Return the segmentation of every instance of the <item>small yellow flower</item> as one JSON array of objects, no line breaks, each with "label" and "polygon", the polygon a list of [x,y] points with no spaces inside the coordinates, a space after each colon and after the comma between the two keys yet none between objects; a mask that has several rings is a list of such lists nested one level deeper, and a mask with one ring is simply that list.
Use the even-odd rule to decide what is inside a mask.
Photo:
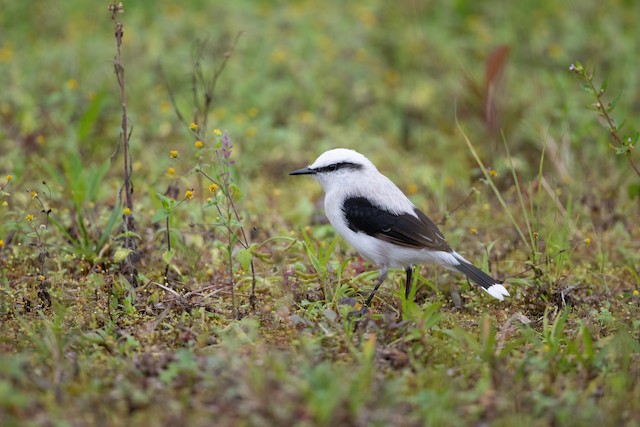
[{"label": "small yellow flower", "polygon": [[258,114],[259,110],[255,107],[251,107],[247,112],[248,116],[252,118],[256,116]]},{"label": "small yellow flower", "polygon": [[209,188],[210,192],[214,192],[219,188],[217,184],[213,183],[209,186]]},{"label": "small yellow flower", "polygon": [[[634,289],[632,293],[633,293],[633,295],[637,297],[638,296],[640,296],[640,291],[638,289]],[[0,242],[2,242],[1,240]]]},{"label": "small yellow flower", "polygon": [[212,203],[212,199],[211,198],[207,198],[206,200],[207,204],[211,204]]},{"label": "small yellow flower", "polygon": [[38,196],[38,192],[36,190],[32,190],[31,192],[30,190],[30,194],[31,198],[36,198]]},{"label": "small yellow flower", "polygon": [[194,195],[193,192],[193,190],[187,190],[185,193],[185,198],[188,199],[192,199]]},{"label": "small yellow flower", "polygon": [[409,195],[413,195],[417,193],[418,192],[418,188],[417,184],[413,183],[410,183],[407,188],[407,192]]},{"label": "small yellow flower", "polygon": [[176,171],[177,170],[173,167],[168,167],[167,171],[167,175],[170,176],[171,176],[175,175]]},{"label": "small yellow flower", "polygon": [[9,182],[13,180],[13,176],[11,175],[7,175],[6,177],[6,181]]},{"label": "small yellow flower", "polygon": [[41,146],[45,144],[46,140],[44,136],[42,134],[38,134],[36,138],[36,143]]},{"label": "small yellow flower", "polygon": [[490,174],[492,177],[496,177],[497,175],[497,171],[493,169],[490,170]]},{"label": "small yellow flower", "polygon": [[45,281],[45,277],[44,275],[40,275],[37,277],[38,281],[42,282]]},{"label": "small yellow flower", "polygon": [[26,216],[26,220],[30,222],[33,221],[34,218],[33,215],[29,214],[27,215]]},{"label": "small yellow flower", "polygon": [[132,213],[130,208],[127,207],[123,209],[123,211],[124,215],[128,216]]},{"label": "small yellow flower", "polygon": [[176,150],[171,150],[170,153],[170,157],[173,158],[177,158],[178,156],[178,151]]},{"label": "small yellow flower", "polygon": [[216,137],[220,137],[222,135],[222,131],[221,133],[220,129],[216,128],[214,130],[213,128],[213,133]]},{"label": "small yellow flower", "polygon": [[67,80],[66,84],[68,88],[68,89],[72,90],[72,91],[77,89],[78,85],[78,81],[72,78],[72,79]]},{"label": "small yellow flower", "polygon": [[533,232],[533,237],[534,239],[538,239],[539,233],[536,231]]},{"label": "small yellow flower", "polygon": [[470,230],[471,234],[476,235],[477,233],[477,229],[474,227],[473,226]]},{"label": "small yellow flower", "polygon": [[584,242],[586,245],[590,245],[592,241],[591,242],[591,238],[586,238],[584,241]]},{"label": "small yellow flower", "polygon": [[5,245],[4,240],[0,239],[0,249],[4,248]]},{"label": "small yellow flower", "polygon": [[192,122],[189,127],[191,131],[195,131],[194,132],[198,129],[198,125],[197,124]]},{"label": "small yellow flower", "polygon": [[203,141],[199,140],[196,140],[194,144],[196,148],[202,148],[204,145]]}]

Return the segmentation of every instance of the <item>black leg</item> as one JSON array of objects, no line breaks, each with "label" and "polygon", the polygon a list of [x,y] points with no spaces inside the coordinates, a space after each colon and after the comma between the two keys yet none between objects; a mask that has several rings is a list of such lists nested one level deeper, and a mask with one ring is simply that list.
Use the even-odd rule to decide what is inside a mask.
[{"label": "black leg", "polygon": [[380,276],[373,290],[365,302],[364,306],[359,310],[354,311],[349,313],[348,318],[361,316],[365,314],[376,292],[386,278],[388,272],[386,267],[383,267],[380,271]]},{"label": "black leg", "polygon": [[410,265],[405,268],[406,273],[405,292],[405,299],[409,300],[408,299],[411,291],[412,285],[412,277],[413,269],[414,267]]}]

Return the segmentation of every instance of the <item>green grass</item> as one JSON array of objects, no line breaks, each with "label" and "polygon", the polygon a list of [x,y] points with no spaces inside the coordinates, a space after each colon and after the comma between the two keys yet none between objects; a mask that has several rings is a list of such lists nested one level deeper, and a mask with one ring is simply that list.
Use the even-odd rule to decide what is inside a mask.
[{"label": "green grass", "polygon": [[[123,231],[124,206],[119,195],[123,182],[120,93],[113,68],[115,41],[107,2],[4,2],[0,16],[0,284],[0,425],[403,425],[456,426],[637,425],[640,415],[640,232],[635,144],[640,88],[637,61],[638,1],[416,2],[332,1],[251,2],[125,2],[123,56],[132,165],[134,231]],[[402,271],[392,273],[355,331],[346,314],[363,303],[376,278],[375,266],[365,262],[324,222],[320,186],[311,179],[288,177],[288,172],[312,162],[323,150],[342,146],[354,148],[366,155],[440,225],[452,247],[505,281],[512,298],[496,302],[455,274],[429,266],[419,269],[410,301],[403,300]],[[194,104],[192,77],[196,59],[202,75]],[[220,69],[208,108],[202,95]],[[135,259],[135,276],[124,275],[126,260]],[[570,70],[570,64],[584,65],[587,75]],[[134,239],[138,250],[131,252],[124,239]]]}]

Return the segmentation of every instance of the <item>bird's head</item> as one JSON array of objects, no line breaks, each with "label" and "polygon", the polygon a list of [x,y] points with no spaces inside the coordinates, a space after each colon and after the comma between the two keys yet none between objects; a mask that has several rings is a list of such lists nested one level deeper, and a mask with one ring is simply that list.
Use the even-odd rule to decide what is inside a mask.
[{"label": "bird's head", "polygon": [[351,180],[362,179],[366,177],[367,172],[376,170],[375,166],[363,155],[351,149],[339,148],[327,151],[320,155],[310,166],[290,172],[290,175],[312,175],[320,182],[326,191],[336,185],[343,185],[347,183]]}]

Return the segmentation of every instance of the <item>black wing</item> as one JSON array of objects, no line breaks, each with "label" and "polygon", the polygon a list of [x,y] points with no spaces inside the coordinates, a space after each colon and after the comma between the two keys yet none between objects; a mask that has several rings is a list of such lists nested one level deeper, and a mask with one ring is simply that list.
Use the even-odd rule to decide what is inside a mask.
[{"label": "black wing", "polygon": [[408,214],[397,215],[375,205],[365,197],[353,197],[345,199],[342,209],[349,228],[355,232],[361,232],[388,242],[402,246],[420,249],[425,248],[450,252],[451,250],[444,237],[435,224],[423,213],[416,208],[414,211],[418,217]]}]

